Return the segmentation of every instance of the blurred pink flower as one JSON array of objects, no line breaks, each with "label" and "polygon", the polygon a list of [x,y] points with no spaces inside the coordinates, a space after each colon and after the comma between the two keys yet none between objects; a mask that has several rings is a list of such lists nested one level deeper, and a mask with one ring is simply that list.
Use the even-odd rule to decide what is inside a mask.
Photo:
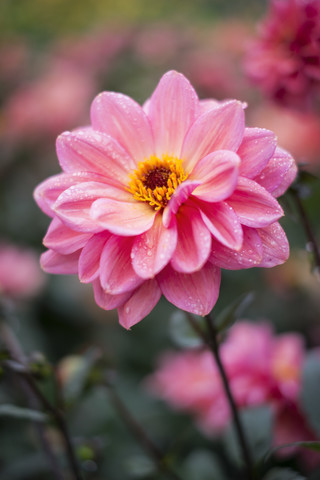
[{"label": "blurred pink flower", "polygon": [[261,104],[258,107],[251,110],[249,123],[274,131],[278,138],[279,144],[284,148],[291,152],[298,163],[305,164],[307,168],[316,171],[320,169],[320,160],[319,156],[320,146],[320,121],[317,115],[310,112],[302,112],[273,105]]},{"label": "blurred pink flower", "polygon": [[53,219],[43,243],[50,249],[42,255],[41,264],[48,273],[78,274],[81,282],[93,284],[95,299],[99,306],[107,310],[118,308],[120,324],[129,329],[152,310],[162,294],[175,306],[202,316],[211,311],[218,297],[220,281],[220,268],[241,269],[257,266],[270,267],[282,263],[288,258],[289,248],[285,234],[277,220],[284,214],[276,198],[284,192],[296,175],[296,165],[288,153],[276,147],[275,135],[266,129],[245,128],[243,105],[237,100],[220,103],[211,100],[199,101],[194,89],[184,76],[173,71],[164,75],[151,97],[142,108],[128,96],[112,92],[104,92],[94,100],[91,111],[92,127],[64,133],[57,139],[57,153],[63,173],[48,179],[37,187],[34,196],[41,209]]},{"label": "blurred pink flower", "polygon": [[[237,405],[241,408],[265,405],[270,405],[275,415],[274,446],[299,440],[313,440],[314,436],[307,424],[299,408],[299,396],[301,388],[301,373],[305,353],[303,339],[299,334],[289,333],[275,336],[269,323],[256,324],[240,321],[231,329],[227,338],[220,348],[221,358],[225,368],[231,389]],[[221,381],[211,352],[203,350],[201,351],[187,351],[176,353],[167,353],[160,358],[158,368],[146,381],[146,386],[151,393],[163,399],[175,408],[184,410],[193,414],[200,429],[208,435],[215,435],[224,430],[231,420],[231,414]],[[297,449],[286,449],[280,453],[288,455]]]},{"label": "blurred pink flower", "polygon": [[41,142],[48,137],[56,136],[63,129],[75,127],[80,122],[87,123],[87,111],[94,92],[94,83],[92,78],[81,71],[58,63],[52,65],[49,71],[28,86],[22,87],[13,93],[3,108],[2,128],[8,139],[26,142],[34,141]]},{"label": "blurred pink flower", "polygon": [[29,249],[17,247],[13,245],[5,243],[0,243],[0,294],[11,297],[18,298],[26,298],[35,295],[40,290],[44,283],[44,276],[39,266],[38,258],[35,252]]},{"label": "blurred pink flower", "polygon": [[250,45],[246,62],[247,71],[252,80],[269,96],[281,104],[302,108],[310,108],[312,103],[314,94],[319,91],[320,69],[320,0],[273,0],[268,15],[261,25],[258,38]]}]

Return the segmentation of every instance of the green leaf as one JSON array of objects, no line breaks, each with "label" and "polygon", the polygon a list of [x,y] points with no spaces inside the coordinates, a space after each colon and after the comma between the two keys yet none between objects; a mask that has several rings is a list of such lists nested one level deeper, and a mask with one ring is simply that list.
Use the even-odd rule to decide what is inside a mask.
[{"label": "green leaf", "polygon": [[250,293],[245,293],[241,295],[233,302],[224,309],[217,317],[215,321],[215,326],[220,333],[229,328],[235,323],[238,318],[242,316],[244,312],[247,308],[252,302],[254,298],[254,292],[248,292]]},{"label": "green leaf", "polygon": [[[170,318],[169,331],[170,336],[174,343],[180,347],[185,348],[200,348],[203,344],[203,340],[199,337],[190,324],[186,316],[187,315],[184,311],[177,310],[172,314]],[[198,317],[193,315],[194,319],[200,323],[204,323],[202,317]]]},{"label": "green leaf", "polygon": [[[240,418],[249,447],[252,456],[255,461],[259,461],[266,453],[270,449],[272,437],[273,416],[271,408],[267,406],[261,406],[244,410],[240,412]],[[233,424],[228,428],[224,437],[224,441],[229,454],[238,465],[243,465],[243,456]]]},{"label": "green leaf", "polygon": [[86,352],[82,357],[79,357],[79,363],[77,367],[73,373],[68,380],[63,389],[63,394],[65,399],[67,403],[72,403],[80,396],[84,389],[87,383],[90,374],[93,368],[97,361],[100,357],[100,352],[95,348],[89,348]]},{"label": "green leaf", "polygon": [[306,477],[305,477],[298,473],[290,469],[286,468],[275,468],[271,470],[270,470],[264,478],[263,476],[263,480],[306,480]]},{"label": "green leaf", "polygon": [[320,435],[320,412],[319,408],[320,388],[320,357],[319,353],[313,352],[308,355],[305,361],[302,374],[301,404],[303,410],[311,427],[315,430],[318,435]]},{"label": "green leaf", "polygon": [[270,456],[271,456],[279,450],[284,449],[282,448],[297,447],[305,448],[307,449],[320,452],[320,441],[296,441],[298,442],[287,443],[271,449],[266,455],[264,461],[267,461]]},{"label": "green leaf", "polygon": [[40,411],[30,409],[21,407],[18,407],[14,405],[8,404],[2,404],[0,407],[0,416],[5,417],[13,417],[19,419],[23,419],[38,422],[45,422],[49,419],[47,415]]},{"label": "green leaf", "polygon": [[197,479],[206,480],[226,480],[227,478],[223,471],[219,460],[217,456],[213,453],[207,450],[195,450],[189,455],[183,465],[183,471],[184,473],[183,478],[186,480],[199,480]]}]

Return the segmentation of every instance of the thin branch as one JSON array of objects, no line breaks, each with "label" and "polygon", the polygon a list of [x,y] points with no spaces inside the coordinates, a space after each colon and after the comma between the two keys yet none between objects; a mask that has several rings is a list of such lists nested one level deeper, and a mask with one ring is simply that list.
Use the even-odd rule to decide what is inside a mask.
[{"label": "thin branch", "polygon": [[[29,371],[25,361],[25,357],[23,352],[17,339],[10,328],[2,321],[0,321],[0,336],[2,341],[8,350],[12,359],[25,368],[15,369],[9,361],[4,363],[5,367],[12,371],[21,377],[25,382],[33,396],[33,398],[40,402],[46,410],[50,413],[61,433],[65,444],[67,456],[73,473],[76,480],[83,480],[73,447],[68,429],[62,412],[53,406],[42,393],[32,375]],[[53,468],[53,463],[54,455],[47,441],[44,446],[45,450],[48,454]],[[57,478],[61,479],[64,476],[57,477],[57,470],[58,466],[55,460],[54,470],[56,473]],[[42,441],[45,437],[41,435]],[[49,453],[48,449],[50,449],[50,457]]]},{"label": "thin branch", "polygon": [[236,434],[237,434],[239,444],[241,448],[247,471],[247,476],[248,480],[253,480],[255,477],[253,464],[248,444],[240,418],[235,400],[231,391],[227,375],[222,362],[219,350],[219,345],[217,339],[217,331],[210,315],[206,315],[205,318],[207,329],[207,335],[200,327],[191,314],[187,314],[188,321],[194,330],[203,341],[206,346],[210,349],[213,354],[216,363],[221,377],[226,395],[232,412]]},{"label": "thin branch", "polygon": [[137,421],[132,415],[115,390],[109,383],[107,379],[103,383],[103,385],[108,388],[110,399],[115,409],[133,435],[139,442],[146,452],[153,460],[158,469],[168,476],[172,480],[181,480],[179,476],[172,470],[166,461],[165,456],[149,437]]}]

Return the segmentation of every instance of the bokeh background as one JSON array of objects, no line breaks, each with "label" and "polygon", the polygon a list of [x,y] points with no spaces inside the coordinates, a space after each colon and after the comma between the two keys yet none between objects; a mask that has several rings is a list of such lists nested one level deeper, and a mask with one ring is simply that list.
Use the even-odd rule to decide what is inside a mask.
[{"label": "bokeh background", "polygon": [[[96,306],[90,286],[81,285],[75,277],[45,275],[38,268],[38,258],[43,249],[42,240],[49,222],[33,201],[32,192],[39,182],[60,171],[55,152],[55,139],[60,132],[88,124],[90,103],[101,90],[121,91],[142,102],[151,94],[161,75],[171,68],[187,75],[201,97],[236,98],[248,103],[246,114],[248,125],[266,127],[277,132],[280,145],[291,151],[299,163],[316,176],[320,169],[320,115],[287,110],[266,100],[246,76],[244,66],[245,53],[256,30],[257,21],[265,12],[266,2],[250,0],[231,2],[207,0],[166,0],[155,2],[144,0],[92,1],[40,0],[1,0],[0,8],[0,293],[10,322],[25,353],[36,363],[48,361],[62,385],[66,384],[83,359],[91,358],[93,348],[99,348],[117,390],[131,411],[148,432],[172,457],[186,480],[213,478],[213,453],[218,456],[226,473],[215,478],[233,478],[224,448],[219,438],[213,441],[200,433],[187,415],[172,410],[145,390],[143,380],[154,368],[159,354],[164,350],[177,348],[177,326],[172,324],[173,306],[162,300],[150,315],[128,332],[118,325],[116,312],[105,312]],[[268,318],[276,332],[295,331],[302,334],[308,348],[320,347],[320,304],[318,272],[312,272],[305,236],[290,196],[281,200],[287,217],[281,222],[287,232],[292,251],[290,259],[285,265],[271,269],[223,272],[220,298],[214,310],[219,313],[240,295],[252,291],[256,294],[245,312],[245,317],[253,321]],[[100,480],[160,479],[165,477],[155,471],[153,464],[117,416],[105,387],[84,388],[80,380],[67,403],[67,418],[81,463],[87,479]],[[0,478],[4,480],[49,480],[53,477],[32,423],[24,419],[0,416]],[[319,235],[320,181],[310,175],[303,191],[305,207]],[[26,406],[26,399],[18,383],[2,372],[0,388],[0,403]],[[61,440],[52,424],[48,431],[56,452],[63,457]],[[50,399],[54,396],[50,379],[42,380],[42,387]],[[282,461],[295,466],[294,459]]]}]

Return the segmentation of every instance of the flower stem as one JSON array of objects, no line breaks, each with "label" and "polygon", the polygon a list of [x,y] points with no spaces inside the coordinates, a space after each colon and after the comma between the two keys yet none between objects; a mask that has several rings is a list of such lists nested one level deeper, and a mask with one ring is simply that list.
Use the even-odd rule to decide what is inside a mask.
[{"label": "flower stem", "polygon": [[139,442],[146,452],[153,460],[159,470],[165,474],[172,480],[181,480],[179,476],[172,470],[166,461],[165,456],[153,442],[127,408],[116,391],[107,379],[102,383],[108,390],[111,401],[115,409],[124,422],[128,429]]},{"label": "flower stem", "polygon": [[190,324],[195,331],[200,337],[204,343],[212,352],[221,377],[225,391],[233,417],[235,430],[246,466],[248,480],[254,480],[255,476],[253,464],[247,440],[244,431],[235,400],[231,391],[227,375],[222,362],[219,350],[219,346],[217,338],[217,332],[213,321],[210,315],[206,315],[205,318],[207,329],[207,335],[202,329],[191,314],[187,315]]},{"label": "flower stem", "polygon": [[[19,343],[14,334],[7,324],[2,321],[0,323],[0,339],[7,349],[11,357],[21,368],[17,369],[12,367],[10,362],[4,362],[4,366],[15,373],[21,376],[25,382],[29,391],[33,396],[33,398],[40,402],[45,409],[50,413],[60,431],[65,444],[67,457],[75,480],[83,480],[73,447],[67,425],[62,412],[51,404],[43,394],[29,370],[25,362],[25,358]],[[58,471],[58,467],[55,458],[47,441],[46,440],[44,447],[57,478],[61,479],[63,477]],[[42,440],[46,438],[41,434]]]},{"label": "flower stem", "polygon": [[314,233],[306,211],[302,202],[298,189],[291,188],[290,192],[291,191],[297,208],[299,213],[300,218],[306,234],[306,236],[311,247],[314,259],[315,267],[316,265],[317,270],[320,270],[320,250]]}]

